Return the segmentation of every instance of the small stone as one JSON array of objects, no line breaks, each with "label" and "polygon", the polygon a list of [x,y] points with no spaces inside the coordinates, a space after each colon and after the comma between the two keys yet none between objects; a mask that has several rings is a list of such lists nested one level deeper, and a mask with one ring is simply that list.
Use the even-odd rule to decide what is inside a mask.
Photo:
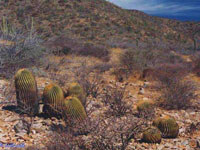
[{"label": "small stone", "polygon": [[7,118],[6,117],[5,122],[10,122],[17,121],[19,118],[15,116],[13,116],[15,117],[11,116]]},{"label": "small stone", "polygon": [[200,139],[197,139],[196,142],[197,148],[200,148]]},{"label": "small stone", "polygon": [[36,134],[36,130],[32,130],[32,133],[35,134]]},{"label": "small stone", "polygon": [[38,129],[42,128],[43,124],[41,123],[35,123],[37,124],[33,124],[32,127],[33,128]]},{"label": "small stone", "polygon": [[188,140],[186,140],[182,142],[182,146],[183,145],[185,146],[189,144]]},{"label": "small stone", "polygon": [[18,133],[28,133],[30,128],[30,126],[26,121],[22,120],[20,120],[14,127],[15,132]]},{"label": "small stone", "polygon": [[193,148],[197,146],[197,142],[196,141],[192,139],[192,140],[189,141],[189,142],[190,147],[194,147]]},{"label": "small stone", "polygon": [[139,95],[143,95],[144,93],[144,88],[140,88],[138,93]]}]

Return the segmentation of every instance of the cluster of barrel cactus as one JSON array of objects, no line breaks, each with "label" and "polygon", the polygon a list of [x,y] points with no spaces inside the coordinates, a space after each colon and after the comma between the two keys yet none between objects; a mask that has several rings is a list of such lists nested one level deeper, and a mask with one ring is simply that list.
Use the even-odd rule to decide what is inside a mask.
[{"label": "cluster of barrel cactus", "polygon": [[[66,118],[72,120],[81,121],[85,119],[87,115],[83,106],[85,103],[85,99],[83,90],[79,84],[77,83],[72,83],[69,88],[68,97],[66,97],[65,99],[63,90],[57,85],[53,83],[51,83],[45,87],[43,91],[43,98],[42,98],[44,106],[44,112],[49,114],[50,115],[61,114],[66,120]],[[37,90],[37,84],[35,78],[31,72],[29,70],[25,69],[21,69],[16,73],[15,77],[15,81],[16,95],[18,108],[22,111],[28,114],[32,113],[34,115],[38,113],[39,107],[39,102]]]},{"label": "cluster of barrel cactus", "polygon": [[178,135],[179,131],[179,127],[177,123],[174,118],[167,116],[166,116],[162,118],[158,118],[153,121],[153,125],[159,129],[162,133],[162,137],[165,138],[176,138]]},{"label": "cluster of barrel cactus", "polygon": [[161,138],[176,138],[178,135],[179,131],[179,127],[177,123],[174,118],[167,116],[166,116],[162,118],[156,118],[153,122],[153,126],[155,127],[150,128],[143,133],[142,141],[148,143],[159,143],[161,142]]},{"label": "cluster of barrel cactus", "polygon": [[[55,114],[59,114],[66,120],[72,122],[80,122],[87,118],[84,106],[85,104],[85,95],[84,91],[81,86],[77,83],[72,83],[69,85],[67,97],[65,97],[62,88],[57,85],[53,83],[51,83],[45,87],[43,91],[43,99],[44,109],[43,111],[49,115]],[[37,85],[34,75],[30,71],[26,69],[20,69],[15,76],[15,83],[17,103],[19,109],[28,114],[37,114],[39,109],[39,103]],[[174,118],[167,116],[162,118],[158,118],[153,121],[153,127],[148,128],[147,130],[143,132],[142,141],[149,143],[160,143],[162,138],[177,138],[179,131],[179,127]],[[152,108],[152,102],[144,101],[138,101],[137,108],[138,112],[142,112]]]}]

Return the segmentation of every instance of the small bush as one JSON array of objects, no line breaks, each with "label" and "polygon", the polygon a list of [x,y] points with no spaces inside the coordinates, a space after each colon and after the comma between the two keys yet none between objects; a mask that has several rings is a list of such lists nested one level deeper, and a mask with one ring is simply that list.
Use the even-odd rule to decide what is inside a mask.
[{"label": "small bush", "polygon": [[185,72],[183,68],[175,66],[168,67],[168,69],[166,66],[162,66],[157,70],[156,74],[157,73],[154,77],[158,82],[159,84],[158,89],[161,90],[161,95],[160,99],[161,99],[160,105],[165,108],[168,109],[185,109],[191,106],[191,100],[196,98],[196,96],[194,93],[196,89],[195,84],[194,86],[193,82],[185,80],[184,77],[185,77],[187,73]]},{"label": "small bush", "polygon": [[92,44],[86,43],[82,48],[77,51],[77,54],[85,56],[91,56],[96,57],[100,59],[102,59],[106,61],[110,60],[109,59],[109,52],[105,47],[101,46],[97,46]]},{"label": "small bush", "polygon": [[114,87],[111,87],[109,86],[104,89],[104,96],[103,101],[106,106],[108,106],[107,115],[114,116],[118,116],[118,117],[127,115],[129,112],[131,115],[132,111],[132,105],[127,102],[126,99],[125,94],[126,86],[122,88],[118,86],[115,83]]},{"label": "small bush", "polygon": [[101,59],[105,61],[108,61],[109,59],[109,50],[105,47],[100,45],[88,43],[85,43],[78,39],[74,39],[65,37],[60,37],[62,38],[55,39],[54,41],[50,41],[45,44],[51,49],[51,50],[53,54],[57,55],[68,54],[72,54],[84,56],[92,56]]},{"label": "small bush", "polygon": [[142,72],[144,69],[154,64],[156,60],[156,53],[152,52],[153,51],[141,50],[128,50],[123,54],[121,55],[120,60],[122,68],[126,70],[127,71],[124,71],[126,75],[127,76],[133,72],[136,71]]},{"label": "small bush", "polygon": [[200,58],[197,58],[197,59],[193,61],[193,71],[199,78],[200,76]]},{"label": "small bush", "polygon": [[85,93],[86,93],[86,97],[91,96],[95,98],[97,98],[97,97],[100,93],[100,87],[102,80],[102,76],[95,72],[93,72],[93,67],[91,68],[87,66],[84,64],[75,72],[75,76],[77,81],[83,88]]},{"label": "small bush", "polygon": [[30,33],[24,33],[21,31],[16,31],[8,34],[0,31],[1,33],[0,32],[1,37],[0,38],[1,40],[9,42],[11,44],[0,44],[0,76],[4,76],[8,78],[12,76],[14,72],[20,68],[26,68],[32,66],[36,66],[40,64],[41,63],[41,59],[44,53],[44,50],[41,45],[41,39],[35,34],[28,32]]}]

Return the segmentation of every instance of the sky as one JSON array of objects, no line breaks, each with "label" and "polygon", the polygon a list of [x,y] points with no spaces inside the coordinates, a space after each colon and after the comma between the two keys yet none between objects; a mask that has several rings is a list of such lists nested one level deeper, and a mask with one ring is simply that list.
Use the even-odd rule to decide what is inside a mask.
[{"label": "sky", "polygon": [[163,17],[180,20],[185,21],[200,21],[200,0],[107,0],[123,8],[128,9],[134,9],[139,10],[151,15]]}]

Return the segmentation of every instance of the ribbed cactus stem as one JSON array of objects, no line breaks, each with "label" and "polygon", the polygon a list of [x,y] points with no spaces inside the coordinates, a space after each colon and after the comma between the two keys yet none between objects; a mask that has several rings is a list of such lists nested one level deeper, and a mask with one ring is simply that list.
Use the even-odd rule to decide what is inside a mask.
[{"label": "ribbed cactus stem", "polygon": [[72,97],[70,96],[66,98],[65,101],[65,107],[63,113],[64,111],[64,115],[66,119],[72,122],[80,122],[84,120],[84,118],[85,120],[87,116],[84,108],[82,104],[78,98],[76,97]]},{"label": "ribbed cactus stem", "polygon": [[18,106],[23,112],[30,113],[34,114],[38,112],[39,104],[37,88],[37,84],[35,78],[31,72],[29,70],[25,69],[20,69],[15,75],[15,82],[16,94],[17,104]]},{"label": "ribbed cactus stem", "polygon": [[51,83],[45,87],[43,93],[43,100],[44,106],[46,110],[43,111],[47,112],[52,115],[52,114],[61,113],[62,113],[63,108],[64,104],[64,94],[61,88],[57,85],[53,83]]},{"label": "ribbed cactus stem", "polygon": [[75,83],[71,83],[69,86],[68,90],[69,96],[77,97],[81,102],[84,106],[85,104],[85,94],[83,89],[80,85],[80,84],[73,82]]}]

